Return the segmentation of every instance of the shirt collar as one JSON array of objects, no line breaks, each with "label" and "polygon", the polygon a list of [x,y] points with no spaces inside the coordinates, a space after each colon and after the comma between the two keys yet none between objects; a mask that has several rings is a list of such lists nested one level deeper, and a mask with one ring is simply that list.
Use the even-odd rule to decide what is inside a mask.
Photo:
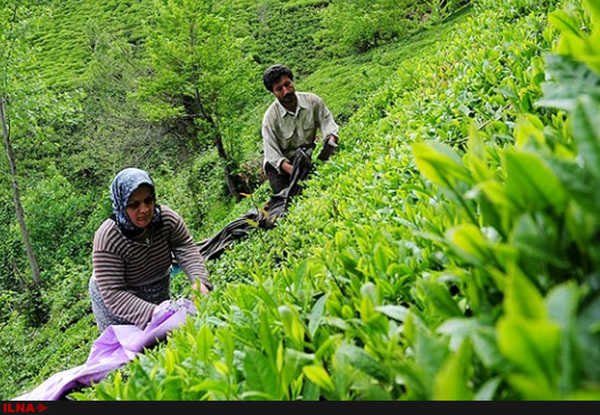
[{"label": "shirt collar", "polygon": [[282,118],[287,115],[294,116],[296,116],[299,112],[301,108],[307,109],[308,105],[306,100],[303,94],[296,92],[297,100],[298,104],[297,107],[296,114],[294,114],[288,111],[279,101],[280,100],[276,100],[279,116]]}]

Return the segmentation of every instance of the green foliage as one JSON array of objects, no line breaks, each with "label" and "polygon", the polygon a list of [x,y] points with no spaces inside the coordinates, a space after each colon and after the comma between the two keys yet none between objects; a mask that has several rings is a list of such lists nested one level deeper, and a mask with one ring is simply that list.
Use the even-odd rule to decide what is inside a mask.
[{"label": "green foliage", "polygon": [[157,187],[160,191],[160,202],[170,206],[186,219],[186,224],[193,229],[203,229],[206,225],[227,215],[231,207],[231,201],[227,199],[227,189],[222,178],[223,165],[217,154],[217,150],[213,149],[205,152],[194,160],[193,164],[189,166],[189,171],[179,172],[165,164],[155,171],[157,177],[155,181]]},{"label": "green foliage", "polygon": [[[498,20],[493,10],[479,12],[456,27],[456,39],[427,46],[420,52],[427,60],[411,59],[344,125],[343,151],[317,171],[291,209],[290,215],[273,230],[236,245],[219,262],[235,280],[218,277],[217,288],[209,298],[198,299],[199,316],[172,335],[165,349],[148,354],[132,365],[133,377],[99,384],[94,395],[103,399],[136,399],[160,396],[171,399],[484,400],[520,400],[598,399],[597,368],[586,367],[583,356],[595,356],[599,340],[594,325],[598,319],[595,241],[597,209],[593,191],[586,191],[585,182],[593,187],[598,105],[591,87],[582,98],[571,93],[586,90],[575,86],[561,89],[563,76],[546,77],[546,64],[554,59],[573,60],[570,55],[545,59],[542,52],[551,50],[557,32],[546,26],[545,14],[524,14],[515,19]],[[553,82],[555,103],[571,98],[576,103],[570,111],[539,106],[549,86]]]},{"label": "green foliage", "polygon": [[510,21],[518,19],[532,13],[539,13],[545,11],[549,7],[556,3],[551,0],[507,0],[500,2],[489,0],[476,0],[475,2],[476,9],[482,11],[494,11],[498,17]]},{"label": "green foliage", "polygon": [[107,199],[107,191],[96,194],[90,191],[84,193],[75,186],[51,164],[43,175],[44,179],[39,180],[35,187],[29,190],[23,198],[24,209],[29,213],[27,219],[31,230],[30,235],[36,243],[35,248],[41,259],[40,264],[42,269],[53,269],[53,264],[60,263],[65,258],[88,259],[96,226],[111,213],[106,203],[97,204],[93,201]]},{"label": "green foliage", "polygon": [[[41,298],[33,299],[48,304],[45,315],[47,323],[41,327],[33,328],[29,325],[24,324],[24,316],[13,310],[8,319],[0,322],[2,333],[0,337],[0,354],[11,357],[0,360],[0,372],[6,380],[0,384],[0,397],[4,400],[8,400],[34,388],[56,372],[72,368],[84,362],[90,351],[89,347],[99,334],[91,310],[91,305],[87,293],[87,284],[89,279],[88,266],[79,265],[68,259],[55,264],[52,278],[56,285],[41,290]],[[19,308],[30,294],[15,296],[12,303],[15,308]]]},{"label": "green foliage", "polygon": [[125,39],[128,44],[139,44],[142,40],[143,25],[138,22],[144,18],[148,8],[147,1],[94,0],[83,3],[75,1],[61,2],[60,7],[54,7],[53,2],[35,2],[34,13],[40,17],[39,30],[32,33],[31,43],[39,52],[36,60],[30,63],[29,71],[38,74],[52,86],[68,90],[80,87],[82,80],[86,78],[87,65],[93,60],[93,54],[103,46],[96,35],[95,29],[102,28],[107,33]]},{"label": "green foliage", "polygon": [[192,142],[198,150],[199,146],[216,146],[224,163],[230,163],[229,159],[238,160],[245,144],[239,140],[239,128],[235,121],[240,115],[246,103],[251,102],[256,86],[257,68],[243,53],[243,40],[234,36],[228,22],[228,6],[209,0],[199,2],[182,0],[178,2],[154,2],[155,12],[149,23],[147,48],[151,64],[151,76],[141,80],[136,95],[149,119],[160,120],[175,129],[175,133]]},{"label": "green foliage", "polygon": [[[96,386],[70,396],[76,400],[597,400],[600,395],[598,252],[599,171],[600,97],[597,66],[599,15],[595,2],[513,0],[505,2],[476,1],[473,10],[422,31],[410,39],[337,60],[297,61],[309,75],[298,80],[299,88],[320,92],[343,125],[340,152],[326,164],[320,164],[275,230],[258,230],[229,248],[222,257],[207,264],[215,289],[209,296],[196,299],[198,313],[166,340]],[[43,294],[51,308],[47,325],[27,332],[16,310],[19,294],[2,291],[8,303],[0,309],[1,354],[25,357],[0,362],[0,373],[9,373],[0,394],[10,398],[62,367],[80,364],[95,333],[85,289],[90,266],[59,257],[74,254],[108,211],[108,206],[85,211],[92,198],[105,201],[109,175],[97,175],[102,191],[83,192],[66,171],[42,158],[44,167],[54,178],[41,180],[26,197],[36,223],[47,210],[50,220],[36,232],[40,246],[47,246],[53,231],[68,234],[48,265],[53,264],[46,277],[56,285]],[[213,235],[222,225],[266,201],[269,194],[266,184],[235,206],[218,197],[226,190],[213,176],[220,168],[217,153],[208,151],[177,168],[165,158],[153,167],[161,199],[182,213],[199,239]],[[266,10],[263,22],[273,22],[276,16],[297,16],[307,6],[311,13],[343,2],[261,2],[257,4],[240,1],[235,5],[250,11],[242,17],[251,23],[255,12]],[[168,81],[181,85],[183,71],[176,76],[169,56],[191,63],[167,42],[156,47],[160,86],[169,94]],[[266,101],[256,100],[234,127],[252,141]],[[251,25],[239,27],[260,39],[277,39],[277,31]],[[11,246],[17,228],[9,228],[8,240],[0,242],[0,258],[17,258]],[[237,50],[253,50],[271,64],[276,49],[243,44]],[[62,224],[59,218],[78,215],[81,210],[92,217],[87,225],[77,221]],[[120,85],[122,107],[135,82]],[[38,209],[34,202],[46,188],[52,189]],[[365,12],[347,16],[350,23],[367,17]],[[309,41],[306,56],[321,56]],[[299,48],[294,44],[283,56],[290,59]],[[61,330],[69,341],[51,342]],[[138,76],[120,69],[130,82]],[[256,158],[256,141],[247,150]],[[306,39],[304,24],[297,38]],[[0,200],[9,200],[9,193],[2,191]],[[60,208],[58,198],[69,200]],[[178,33],[171,24],[168,34]]]},{"label": "green foliage", "polygon": [[[424,163],[421,171],[435,183],[453,193],[465,210],[470,208],[468,199],[474,200],[477,205],[468,212],[472,216],[475,211],[496,211],[488,217],[482,215],[470,230],[471,236],[466,238],[465,226],[449,229],[449,243],[460,258],[485,271],[504,295],[504,314],[496,324],[499,350],[514,367],[514,372],[507,374],[508,384],[524,399],[548,400],[571,398],[574,394],[586,394],[586,387],[578,377],[585,371],[579,358],[585,343],[576,335],[583,313],[577,308],[598,296],[596,285],[593,281],[598,264],[593,241],[584,235],[597,232],[596,207],[589,210],[589,200],[582,204],[578,199],[579,193],[569,192],[570,188],[589,181],[594,175],[596,136],[599,130],[597,88],[582,89],[580,84],[565,84],[567,68],[571,68],[572,57],[565,46],[573,32],[561,23],[566,15],[576,23],[576,17],[557,10],[549,16],[561,33],[558,45],[548,59],[555,77],[545,90],[550,91],[551,99],[544,97],[538,103],[571,110],[568,119],[564,113],[546,113],[542,119],[528,115],[521,117],[517,124],[514,148],[489,148],[477,131],[471,130],[468,149],[463,157],[447,149],[442,153],[432,144],[427,147],[436,157],[425,158],[420,146],[412,147],[418,164]],[[500,160],[498,175],[474,180],[473,175],[490,166],[486,160]],[[561,305],[552,300],[553,310],[544,303],[544,293],[548,302],[557,291],[571,296]],[[471,188],[459,194],[452,177]],[[490,240],[485,235],[490,228],[503,237]],[[586,220],[586,231],[568,224]],[[589,79],[593,67],[579,69],[587,74],[576,79]],[[450,165],[443,158],[449,151],[456,164]],[[590,34],[580,34],[579,42],[595,35],[595,27]],[[469,157],[469,165],[464,167],[461,158]],[[553,319],[548,313],[562,316],[560,321]],[[576,166],[576,159],[583,160],[583,165]],[[479,157],[472,153],[477,148]]]},{"label": "green foliage", "polygon": [[[302,78],[312,73],[319,68],[320,64],[326,57],[324,52],[313,39],[315,33],[327,25],[319,13],[331,1],[304,1],[268,0],[258,2],[252,2],[246,7],[241,7],[236,15],[238,22],[235,29],[243,34],[247,33],[254,41],[248,46],[253,58],[263,69],[275,63],[283,63],[293,68],[297,77]],[[260,77],[255,80],[260,84]]]},{"label": "green foliage", "polygon": [[436,24],[460,7],[467,4],[469,0],[463,1],[455,0],[445,1],[433,0],[429,1],[419,0],[381,0],[373,1],[333,0],[329,6],[322,11],[323,28],[315,34],[316,43],[323,48],[337,56],[343,56],[349,53],[361,53],[380,45],[411,36],[415,32]]}]

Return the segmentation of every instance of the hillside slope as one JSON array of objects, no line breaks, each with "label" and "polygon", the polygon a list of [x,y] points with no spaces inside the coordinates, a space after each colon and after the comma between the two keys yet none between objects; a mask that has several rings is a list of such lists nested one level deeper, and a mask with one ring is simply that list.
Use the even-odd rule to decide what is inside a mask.
[{"label": "hillside slope", "polygon": [[[198,315],[170,337],[168,342],[74,399],[169,400],[239,399],[310,400],[472,400],[517,400],[598,399],[600,372],[595,362],[600,339],[594,327],[598,320],[597,257],[594,253],[594,234],[598,231],[597,201],[586,196],[583,183],[596,155],[584,153],[600,129],[597,114],[598,69],[585,48],[588,36],[598,36],[599,10],[592,9],[593,20],[574,2],[569,13],[553,13],[553,23],[563,31],[560,44],[555,42],[560,32],[548,26],[548,14],[563,5],[562,1],[498,1],[476,1],[474,14],[410,54],[409,59],[388,61],[393,73],[343,127],[341,153],[317,171],[278,228],[240,242],[209,267],[217,289],[207,298],[198,299]],[[302,83],[303,89],[334,84],[344,68],[323,67]],[[558,85],[570,64],[580,72],[571,89],[546,83],[554,76]],[[576,57],[544,57],[551,50]],[[575,163],[576,157],[593,160],[588,167]],[[582,129],[570,130],[571,121]]]}]

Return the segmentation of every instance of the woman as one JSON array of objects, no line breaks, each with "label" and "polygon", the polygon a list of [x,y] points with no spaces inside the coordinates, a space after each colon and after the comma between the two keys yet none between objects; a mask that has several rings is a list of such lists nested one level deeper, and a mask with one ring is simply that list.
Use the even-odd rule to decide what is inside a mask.
[{"label": "woman", "polygon": [[134,324],[142,329],[146,326],[158,304],[170,298],[170,271],[173,255],[181,268],[190,279],[194,290],[199,289],[202,294],[207,294],[212,288],[208,280],[204,261],[193,239],[181,217],[167,206],[156,204],[154,184],[148,173],[136,168],[127,168],[118,173],[112,183],[110,190],[113,212],[110,218],[104,221],[95,233],[92,256],[93,272],[89,285],[90,296],[97,324],[101,332],[111,324]]}]

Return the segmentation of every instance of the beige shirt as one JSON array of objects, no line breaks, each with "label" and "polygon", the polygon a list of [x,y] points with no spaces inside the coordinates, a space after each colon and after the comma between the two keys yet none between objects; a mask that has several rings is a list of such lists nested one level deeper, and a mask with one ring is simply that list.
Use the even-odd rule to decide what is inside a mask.
[{"label": "beige shirt", "polygon": [[295,113],[290,113],[277,99],[272,103],[264,114],[262,125],[262,134],[264,146],[264,160],[263,167],[268,162],[281,173],[281,163],[285,160],[291,163],[297,149],[304,146],[311,150],[315,148],[317,128],[321,131],[323,141],[333,135],[337,137],[339,128],[335,122],[332,115],[321,98],[315,94],[303,92],[296,92],[298,105]]}]

